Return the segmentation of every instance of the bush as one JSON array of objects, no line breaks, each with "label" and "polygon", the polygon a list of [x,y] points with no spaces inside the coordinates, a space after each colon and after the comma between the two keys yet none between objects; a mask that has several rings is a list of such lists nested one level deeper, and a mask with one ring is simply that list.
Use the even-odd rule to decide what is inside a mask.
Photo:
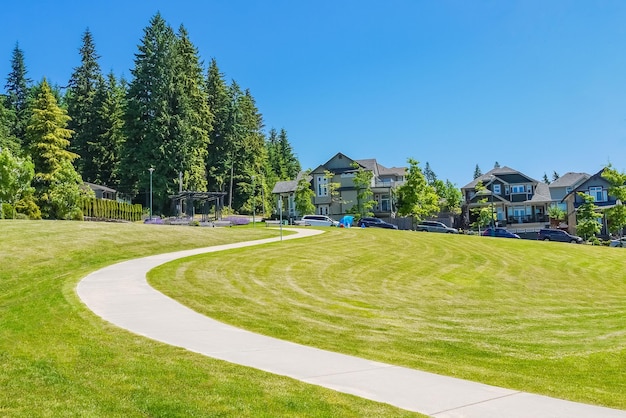
[{"label": "bush", "polygon": [[2,203],[0,214],[0,219],[13,219],[14,217],[14,210],[13,206],[7,203]]}]

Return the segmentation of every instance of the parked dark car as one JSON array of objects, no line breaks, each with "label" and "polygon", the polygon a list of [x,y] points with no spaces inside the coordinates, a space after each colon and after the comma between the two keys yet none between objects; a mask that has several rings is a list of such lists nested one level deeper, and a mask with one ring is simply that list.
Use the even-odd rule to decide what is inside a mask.
[{"label": "parked dark car", "polygon": [[504,228],[495,228],[495,233],[492,227],[485,229],[482,234],[484,236],[489,236],[505,238],[511,238],[520,239],[520,236],[507,230]]},{"label": "parked dark car", "polygon": [[421,221],[416,227],[416,231],[429,232],[452,233],[457,234],[458,230],[454,228],[451,228],[440,222],[434,221]]},{"label": "parked dark car", "polygon": [[373,217],[364,217],[360,218],[356,225],[359,227],[374,227],[390,229],[398,229],[397,226],[384,221],[381,219]]},{"label": "parked dark car", "polygon": [[538,240],[551,241],[563,242],[574,243],[581,243],[584,241],[581,237],[567,233],[568,232],[558,229],[541,229],[538,233],[537,238]]}]

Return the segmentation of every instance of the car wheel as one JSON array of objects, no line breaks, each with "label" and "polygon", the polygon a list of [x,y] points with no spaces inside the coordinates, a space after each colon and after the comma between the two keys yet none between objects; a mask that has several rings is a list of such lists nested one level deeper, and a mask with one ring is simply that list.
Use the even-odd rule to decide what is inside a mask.
[{"label": "car wheel", "polygon": [[577,243],[577,240],[573,239],[569,242],[573,244]]},{"label": "car wheel", "polygon": [[550,241],[550,238],[549,237],[545,237],[544,240],[545,241]]}]

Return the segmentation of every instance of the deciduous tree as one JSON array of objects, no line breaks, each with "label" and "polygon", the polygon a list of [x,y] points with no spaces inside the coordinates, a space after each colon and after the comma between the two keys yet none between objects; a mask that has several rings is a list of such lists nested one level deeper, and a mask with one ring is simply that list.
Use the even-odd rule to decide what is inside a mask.
[{"label": "deciduous tree", "polygon": [[608,223],[609,230],[611,233],[621,235],[623,230],[626,225],[626,174],[622,172],[622,174],[609,164],[603,171],[601,176],[608,181],[609,185],[608,194],[620,202],[611,208],[606,210],[605,213]]},{"label": "deciduous tree", "polygon": [[601,225],[598,221],[599,215],[597,212],[598,208],[593,201],[595,201],[594,197],[582,192],[577,193],[584,202],[577,208],[577,233],[586,240],[592,237],[601,231]]},{"label": "deciduous tree", "polygon": [[414,222],[419,222],[425,218],[438,213],[440,209],[439,204],[439,198],[433,186],[429,185],[419,166],[418,161],[412,158],[408,158],[409,168],[406,178],[406,182],[398,188],[398,213],[402,216],[412,216]]}]

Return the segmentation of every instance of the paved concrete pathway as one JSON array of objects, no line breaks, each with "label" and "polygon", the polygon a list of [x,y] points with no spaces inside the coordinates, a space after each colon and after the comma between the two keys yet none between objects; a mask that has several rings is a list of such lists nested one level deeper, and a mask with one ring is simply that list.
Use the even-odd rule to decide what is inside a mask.
[{"label": "paved concrete pathway", "polygon": [[[272,238],[248,242],[238,243],[158,255],[123,262],[104,268],[89,275],[78,284],[77,291],[80,298],[91,310],[104,319],[120,327],[149,338],[215,358],[285,376],[435,417],[518,418],[587,418],[591,417],[626,418],[626,411],[592,406],[501,388],[377,362],[308,347],[245,331],[219,322],[199,314],[150,287],[146,280],[146,273],[158,265],[183,257],[274,242],[281,238]],[[321,231],[310,229],[297,229],[298,234],[283,236],[284,240],[314,235]]]}]

